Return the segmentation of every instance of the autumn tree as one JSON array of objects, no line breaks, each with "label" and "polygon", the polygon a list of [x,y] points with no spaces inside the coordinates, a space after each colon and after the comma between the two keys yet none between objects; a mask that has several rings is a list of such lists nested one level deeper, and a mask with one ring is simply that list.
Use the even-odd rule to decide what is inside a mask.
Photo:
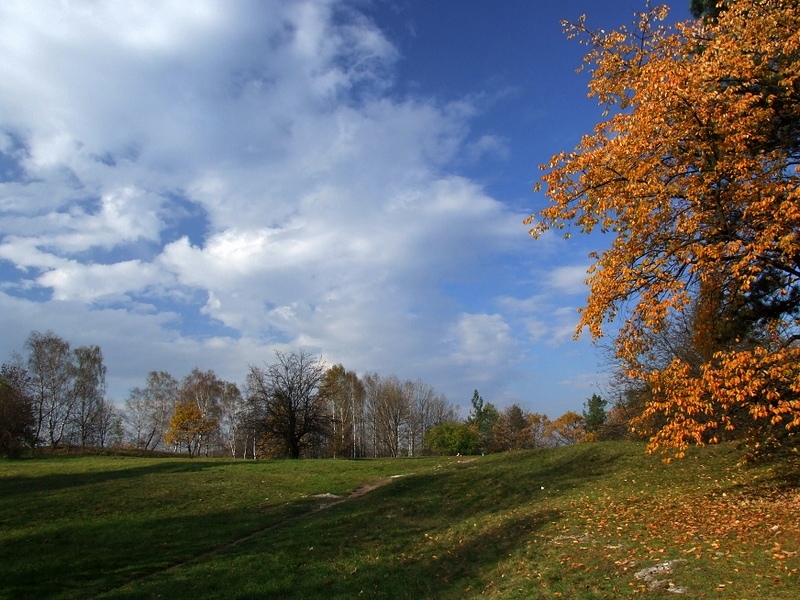
[{"label": "autumn tree", "polygon": [[568,411],[549,423],[548,432],[554,446],[570,445],[577,443],[582,439],[586,431],[584,418],[581,415],[573,411]]},{"label": "autumn tree", "polygon": [[260,410],[257,414],[263,418],[259,424],[263,433],[272,439],[280,442],[287,457],[296,459],[320,437],[327,437],[331,430],[331,414],[322,387],[326,370],[321,358],[314,357],[303,351],[285,354],[276,350],[275,354],[277,361],[262,368],[251,365],[247,381],[248,395]]},{"label": "autumn tree", "polygon": [[530,448],[543,448],[552,445],[550,434],[550,419],[546,414],[533,412],[526,413],[527,426],[530,437]]},{"label": "autumn tree", "polygon": [[[629,374],[646,385],[651,395],[642,414],[643,423],[658,416],[664,425],[650,432],[650,451],[662,447],[681,457],[689,444],[716,442],[726,432],[741,426],[731,415],[748,414],[747,435],[760,444],[785,442],[800,426],[800,176],[800,7],[794,2],[775,0],[738,0],[726,4],[716,18],[662,26],[668,9],[660,7],[639,16],[637,26],[607,33],[590,31],[582,18],[568,33],[580,36],[591,46],[586,61],[592,67],[590,90],[610,115],[572,151],[555,155],[542,176],[551,205],[529,219],[534,237],[554,227],[611,233],[610,248],[594,253],[588,277],[590,292],[578,326],[599,339],[609,321],[625,316],[614,345]],[[699,369],[679,357],[654,370],[646,368],[655,337],[698,298],[704,299],[705,322],[726,325],[714,333]]]},{"label": "autumn tree", "polygon": [[190,397],[177,403],[170,419],[169,426],[164,436],[165,443],[179,451],[185,446],[190,458],[198,455],[208,438],[217,426],[216,419],[203,411],[195,400]]},{"label": "autumn tree", "polygon": [[690,13],[696,18],[713,19],[717,18],[729,0],[690,0]]},{"label": "autumn tree", "polygon": [[[197,435],[203,434],[197,443],[204,448],[207,456],[212,448],[230,444],[230,439],[222,440],[218,426],[222,415],[223,405],[228,406],[235,403],[239,393],[236,385],[219,378],[213,370],[203,371],[195,367],[190,373],[181,380],[177,390],[177,405],[192,403],[196,406],[199,412],[203,426],[197,428]],[[226,425],[230,426],[230,422],[226,421]]]},{"label": "autumn tree", "polygon": [[[597,440],[635,440],[642,441],[647,439],[636,432],[630,424],[642,418],[642,414],[646,405],[651,399],[652,395],[647,387],[641,382],[628,382],[623,388],[619,388],[616,398],[606,413],[606,420],[597,435]],[[658,430],[664,423],[663,418],[661,424],[651,423],[648,428],[652,430]]]},{"label": "autumn tree", "polygon": [[533,447],[533,436],[530,428],[531,423],[528,419],[525,411],[517,404],[512,404],[501,411],[492,428],[492,434],[491,451],[503,451],[528,449]]}]

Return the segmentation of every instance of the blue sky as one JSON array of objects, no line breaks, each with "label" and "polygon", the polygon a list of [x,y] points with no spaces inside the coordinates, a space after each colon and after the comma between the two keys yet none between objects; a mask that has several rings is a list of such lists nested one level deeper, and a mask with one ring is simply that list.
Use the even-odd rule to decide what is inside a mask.
[{"label": "blue sky", "polygon": [[[180,379],[196,366],[242,384],[249,365],[273,361],[273,351],[304,349],[361,374],[372,372],[428,382],[467,412],[473,389],[500,407],[514,403],[555,418],[604,388],[603,355],[586,339],[572,341],[590,251],[606,243],[601,237],[531,239],[521,220],[547,203],[543,194],[531,191],[542,164],[558,151],[570,149],[602,117],[595,101],[586,98],[587,74],[575,74],[585,48],[564,37],[560,23],[587,12],[590,26],[607,29],[630,22],[645,0],[538,1],[440,0],[310,1],[35,2],[9,0],[0,4],[0,312],[0,360],[22,349],[30,331],[51,329],[75,345],[100,344],[107,363],[110,395],[120,403],[150,370],[167,370]],[[673,4],[673,18],[688,18],[688,0]]]}]

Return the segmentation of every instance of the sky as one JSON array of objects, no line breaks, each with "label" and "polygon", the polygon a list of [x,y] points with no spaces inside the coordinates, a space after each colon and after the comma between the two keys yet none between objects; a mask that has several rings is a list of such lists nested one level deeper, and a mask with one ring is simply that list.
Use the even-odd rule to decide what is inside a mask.
[{"label": "sky", "polygon": [[[602,237],[546,235],[534,241],[521,221],[548,204],[545,194],[532,191],[542,164],[559,151],[569,150],[603,118],[595,100],[587,98],[587,73],[576,74],[586,47],[565,38],[560,23],[586,13],[590,27],[609,29],[632,22],[646,0],[347,0],[3,1],[0,13],[0,362],[22,352],[30,332],[51,330],[75,346],[98,344],[104,353],[110,397],[119,403],[154,370],[167,370],[179,379],[196,367],[243,385],[249,366],[273,363],[276,352],[305,351],[360,374],[371,372],[429,383],[467,414],[474,389],[501,409],[513,403],[555,418],[605,390],[607,361],[587,336],[572,340],[584,298],[588,254],[608,243]],[[688,1],[674,0],[672,18],[688,19]]]}]

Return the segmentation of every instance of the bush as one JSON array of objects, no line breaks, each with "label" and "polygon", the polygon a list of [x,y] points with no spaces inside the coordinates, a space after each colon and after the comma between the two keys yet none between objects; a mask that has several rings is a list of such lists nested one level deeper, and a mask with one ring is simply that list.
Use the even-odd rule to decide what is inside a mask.
[{"label": "bush", "polygon": [[464,423],[449,422],[434,426],[429,432],[426,439],[428,445],[435,454],[446,455],[456,455],[477,454],[479,450],[481,441],[480,437],[475,429]]}]

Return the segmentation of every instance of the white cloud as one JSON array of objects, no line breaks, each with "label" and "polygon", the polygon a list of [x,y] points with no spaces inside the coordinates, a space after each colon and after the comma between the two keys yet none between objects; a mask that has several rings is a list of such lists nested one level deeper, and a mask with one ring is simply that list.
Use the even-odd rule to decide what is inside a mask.
[{"label": "white cloud", "polygon": [[459,361],[474,367],[481,366],[484,370],[488,366],[495,368],[507,360],[512,353],[515,345],[511,334],[511,328],[499,314],[462,314],[452,331],[455,337],[455,355]]},{"label": "white cloud", "polygon": [[476,141],[469,144],[466,149],[467,160],[474,163],[479,161],[486,157],[501,159],[509,158],[510,152],[508,148],[507,141],[495,135],[487,135],[482,136]]},{"label": "white cloud", "polygon": [[37,278],[37,283],[52,290],[53,300],[78,300],[88,302],[100,301],[117,302],[130,300],[129,294],[141,292],[154,285],[172,283],[154,266],[137,260],[116,262],[112,264],[91,264],[85,265],[72,261],[46,272]]},{"label": "white cloud", "polygon": [[576,309],[571,307],[551,307],[546,317],[540,316],[527,317],[523,319],[527,331],[533,340],[545,343],[550,346],[556,346],[564,344],[574,339],[579,317]]},{"label": "white cloud", "polygon": [[[0,143],[24,168],[24,180],[0,183],[0,257],[17,270],[1,298],[7,315],[31,329],[51,328],[78,343],[99,343],[109,359],[109,375],[156,368],[173,369],[177,376],[197,365],[232,375],[277,347],[304,345],[349,368],[424,378],[445,389],[486,381],[499,382],[520,359],[519,338],[530,334],[512,326],[510,317],[487,307],[466,310],[442,288],[527,243],[522,217],[451,168],[454,160],[506,155],[506,141],[488,134],[469,145],[471,120],[478,110],[472,101],[395,97],[391,88],[399,52],[372,22],[332,0],[260,1],[33,3],[19,0],[0,6],[0,97]],[[571,294],[578,290],[576,267],[552,270],[547,280],[553,291]],[[202,226],[183,222],[177,212],[191,202],[206,219]],[[543,336],[561,339],[560,315]],[[518,317],[527,301],[498,305]],[[47,300],[24,299],[33,287],[50,294]]]},{"label": "white cloud", "polygon": [[587,271],[589,265],[571,265],[557,267],[551,270],[547,276],[547,284],[552,287],[553,291],[557,293],[570,294],[588,294],[588,287],[585,282],[588,277]]}]

